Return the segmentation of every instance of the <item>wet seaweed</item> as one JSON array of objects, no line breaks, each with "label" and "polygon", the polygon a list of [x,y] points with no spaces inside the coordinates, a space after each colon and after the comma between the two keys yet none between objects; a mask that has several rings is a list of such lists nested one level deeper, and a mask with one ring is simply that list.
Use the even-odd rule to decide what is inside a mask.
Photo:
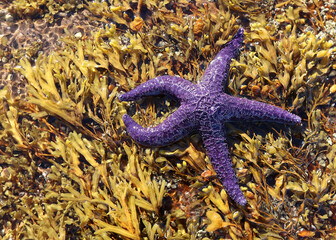
[{"label": "wet seaweed", "polygon": [[[18,98],[11,94],[10,85],[0,90],[0,221],[2,238],[57,239],[212,239],[220,238],[237,239],[303,239],[308,237],[331,239],[335,236],[336,149],[335,144],[335,39],[324,30],[335,17],[331,11],[321,10],[322,0],[307,4],[300,1],[280,1],[275,5],[258,1],[221,1],[215,2],[157,1],[115,1],[111,4],[93,0],[82,5],[101,26],[87,36],[69,33],[62,36],[62,45],[45,54],[34,53],[10,62],[10,68],[27,81],[25,98]],[[197,82],[211,59],[242,24],[246,29],[245,47],[240,58],[233,61],[228,89],[231,94],[242,95],[273,104],[297,113],[303,118],[303,125],[290,130],[267,124],[267,132],[263,131],[264,125],[253,124],[239,129],[239,125],[229,125],[232,159],[248,203],[246,208],[237,207],[229,198],[217,179],[198,135],[190,136],[170,146],[162,148],[145,148],[133,142],[125,130],[121,116],[129,109],[136,121],[148,126],[157,124],[168,116],[175,106],[171,99],[145,99],[151,104],[132,104],[118,102],[118,92],[127,91],[156,76],[166,74],[175,75]],[[43,17],[45,13],[51,22],[57,18],[57,14],[47,14],[44,3],[56,6],[58,13],[80,10],[70,2],[58,1],[14,1],[5,5],[16,18],[30,18]],[[5,37],[1,37],[2,50],[7,45]],[[0,54],[9,58],[11,54],[3,50]],[[25,13],[20,10],[22,6],[31,12]],[[252,127],[255,134],[249,134]]]}]

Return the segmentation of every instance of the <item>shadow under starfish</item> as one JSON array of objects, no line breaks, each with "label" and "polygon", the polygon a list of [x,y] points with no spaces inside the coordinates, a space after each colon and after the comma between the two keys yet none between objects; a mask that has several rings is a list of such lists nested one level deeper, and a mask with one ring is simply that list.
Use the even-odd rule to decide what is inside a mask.
[{"label": "shadow under starfish", "polygon": [[273,121],[282,123],[297,124],[301,122],[301,118],[278,107],[260,102],[249,100],[244,98],[234,97],[224,93],[224,87],[228,78],[231,59],[237,57],[239,53],[239,48],[243,45],[244,31],[241,27],[236,34],[215,57],[206,70],[200,83],[196,84],[175,76],[159,76],[144,83],[132,90],[119,96],[120,101],[134,101],[146,96],[151,96],[161,94],[166,94],[176,98],[180,102],[181,106],[163,122],[155,127],[144,128],[138,124],[127,114],[122,117],[129,134],[139,143],[146,146],[163,146],[171,144],[181,139],[192,132],[198,132],[202,139],[207,153],[218,176],[227,191],[229,196],[240,205],[245,205],[247,202],[238,184],[238,180],[232,167],[227,145],[226,140],[226,133],[224,127],[224,122],[239,121]]}]

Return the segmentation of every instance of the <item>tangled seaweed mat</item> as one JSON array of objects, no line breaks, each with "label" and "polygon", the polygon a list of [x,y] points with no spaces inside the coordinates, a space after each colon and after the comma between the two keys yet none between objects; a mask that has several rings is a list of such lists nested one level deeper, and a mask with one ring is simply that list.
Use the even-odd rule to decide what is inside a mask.
[{"label": "tangled seaweed mat", "polygon": [[[21,73],[28,83],[26,99],[15,99],[8,87],[0,90],[0,214],[1,238],[6,239],[215,239],[223,238],[240,239],[303,239],[309,237],[331,239],[335,236],[335,183],[336,175],[335,108],[332,104],[335,100],[335,40],[329,36],[321,37],[316,33],[323,33],[323,19],[319,17],[319,5],[304,4],[299,1],[279,1],[276,6],[263,6],[259,1],[221,1],[206,4],[196,1],[196,5],[184,1],[140,2],[138,6],[126,1],[116,1],[113,7],[104,2],[95,1],[82,6],[98,17],[96,21],[111,22],[88,36],[63,36],[61,47],[46,54],[33,54],[26,58],[12,59],[12,70]],[[142,125],[154,125],[165,119],[177,105],[170,99],[149,99],[145,109],[141,102],[135,105],[120,103],[116,97],[121,90],[126,91],[153,77],[165,74],[178,75],[186,79],[197,81],[212,58],[230,38],[241,24],[245,25],[247,13],[249,24],[245,42],[246,48],[239,59],[232,63],[232,75],[228,90],[231,94],[245,95],[295,111],[305,120],[303,126],[289,130],[270,125],[230,126],[229,131],[233,163],[249,205],[245,208],[239,208],[229,199],[216,178],[198,136],[191,136],[169,147],[158,149],[146,149],[134,143],[125,131],[121,117],[128,109]],[[61,11],[81,9],[53,7],[48,10],[27,0],[20,2],[43,11],[31,11],[31,17],[47,15],[52,21]],[[308,23],[301,19],[316,19]],[[12,15],[18,18],[26,16]]]}]

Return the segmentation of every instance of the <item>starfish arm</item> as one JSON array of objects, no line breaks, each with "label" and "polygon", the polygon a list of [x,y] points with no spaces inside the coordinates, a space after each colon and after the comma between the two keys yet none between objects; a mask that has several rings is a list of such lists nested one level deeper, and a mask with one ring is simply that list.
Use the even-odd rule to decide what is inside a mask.
[{"label": "starfish arm", "polygon": [[200,82],[201,87],[208,88],[212,92],[219,92],[224,90],[225,84],[228,78],[229,69],[230,67],[231,59],[237,57],[239,53],[239,48],[242,46],[244,37],[244,32],[243,28],[240,28],[231,41],[227,43],[223,49],[219,52],[211,62],[205,72],[202,79],[201,84]]},{"label": "starfish arm", "polygon": [[244,98],[234,97],[226,95],[225,97],[225,103],[226,107],[229,106],[230,112],[226,117],[226,121],[240,121],[244,120],[251,121],[271,121],[275,122],[293,124],[297,124],[301,122],[301,118],[300,117],[285,110],[279,107],[264,103],[256,101],[250,100]]},{"label": "starfish arm", "polygon": [[187,99],[188,96],[196,89],[196,85],[191,82],[176,76],[170,76],[166,75],[164,76],[160,76],[152,79],[140,85],[134,89],[130,91],[119,96],[120,101],[132,101],[137,100],[143,97],[156,95],[163,94],[167,94],[177,98],[178,99],[183,101]]},{"label": "starfish arm", "polygon": [[212,163],[212,165],[218,176],[223,185],[231,198],[236,202],[241,205],[245,205],[247,202],[242,192],[239,187],[237,178],[234,170],[232,166],[230,158],[226,141],[226,136],[225,131],[220,123],[211,120],[201,121],[200,131],[203,142],[207,153]]},{"label": "starfish arm", "polygon": [[189,108],[185,106],[182,106],[178,109],[165,120],[160,124],[154,127],[144,128],[137,123],[127,114],[123,116],[123,120],[128,132],[132,138],[142,145],[147,146],[154,146],[152,147],[168,145],[173,143],[181,139],[185,136],[197,129],[197,125],[195,120],[189,118],[193,118],[192,114]]}]

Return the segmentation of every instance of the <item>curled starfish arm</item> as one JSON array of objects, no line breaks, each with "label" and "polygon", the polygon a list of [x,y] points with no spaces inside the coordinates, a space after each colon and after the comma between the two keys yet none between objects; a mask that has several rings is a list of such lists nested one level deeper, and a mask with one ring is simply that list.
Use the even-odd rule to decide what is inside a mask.
[{"label": "curled starfish arm", "polygon": [[234,97],[230,97],[226,102],[231,108],[230,119],[226,119],[229,121],[243,120],[254,121],[271,121],[275,122],[293,124],[298,124],[302,122],[300,117],[285,110],[279,107],[270,105],[265,103],[254,101],[243,98]]},{"label": "curled starfish arm", "polygon": [[202,86],[209,89],[212,92],[220,92],[224,90],[225,84],[228,78],[228,76],[230,65],[232,59],[237,57],[239,53],[239,50],[243,43],[244,35],[244,31],[241,27],[234,36],[231,41],[227,43],[223,49],[219,52],[211,62],[205,72],[202,80],[200,84]]},{"label": "curled starfish arm", "polygon": [[228,151],[228,147],[226,141],[225,131],[220,123],[213,122],[209,121],[208,124],[201,124],[201,135],[207,154],[211,161],[213,167],[219,178],[229,195],[233,200],[241,205],[245,205],[247,202],[238,184],[238,180],[232,167],[230,156]]},{"label": "curled starfish arm", "polygon": [[189,118],[193,116],[191,112],[187,107],[180,107],[164,121],[155,127],[151,127],[145,128],[137,123],[127,114],[123,116],[123,120],[128,132],[132,138],[142,145],[147,146],[163,146],[171,144],[181,139],[190,133],[196,130],[197,126],[196,121]]},{"label": "curled starfish arm", "polygon": [[189,95],[196,89],[196,85],[186,80],[179,77],[166,75],[164,76],[160,76],[152,79],[140,85],[134,89],[130,91],[119,96],[120,101],[132,101],[137,100],[143,97],[149,96],[153,96],[161,94],[167,94],[177,98],[179,100],[183,101]]}]

